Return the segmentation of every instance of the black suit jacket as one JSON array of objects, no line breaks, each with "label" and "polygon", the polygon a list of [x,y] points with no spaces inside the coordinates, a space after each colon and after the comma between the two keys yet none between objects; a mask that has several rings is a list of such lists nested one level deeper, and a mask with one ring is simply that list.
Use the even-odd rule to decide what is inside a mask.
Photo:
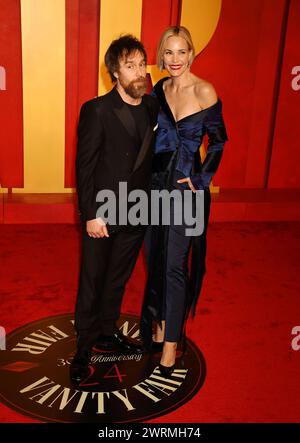
[{"label": "black suit jacket", "polygon": [[136,131],[135,122],[130,111],[123,101],[115,86],[108,94],[93,99],[83,104],[81,108],[77,133],[78,137],[76,164],[76,175],[79,211],[82,221],[95,219],[98,206],[96,199],[96,195],[99,190],[108,189],[112,190],[118,195],[119,181],[126,181],[128,185],[128,191],[135,189],[141,189],[148,190],[150,179],[154,136],[157,123],[158,103],[155,98],[149,95],[144,95],[142,99],[148,111],[148,125],[141,147],[137,149]]}]

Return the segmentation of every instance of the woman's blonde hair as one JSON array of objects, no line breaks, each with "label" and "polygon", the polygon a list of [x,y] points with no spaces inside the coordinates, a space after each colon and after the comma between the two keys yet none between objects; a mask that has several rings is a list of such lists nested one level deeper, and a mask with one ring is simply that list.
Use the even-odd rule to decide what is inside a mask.
[{"label": "woman's blonde hair", "polygon": [[187,42],[188,48],[192,53],[190,61],[190,65],[191,64],[195,56],[195,51],[194,47],[190,33],[186,27],[182,26],[171,26],[165,30],[160,39],[157,50],[157,65],[161,71],[164,69],[162,57],[163,59],[163,53],[165,44],[168,38],[173,36],[177,36],[181,37]]}]

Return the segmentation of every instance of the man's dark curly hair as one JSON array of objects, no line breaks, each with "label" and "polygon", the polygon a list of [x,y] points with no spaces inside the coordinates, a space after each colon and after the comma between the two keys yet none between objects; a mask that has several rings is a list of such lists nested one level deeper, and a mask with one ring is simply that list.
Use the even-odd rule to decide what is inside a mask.
[{"label": "man's dark curly hair", "polygon": [[113,74],[114,72],[118,71],[120,58],[125,57],[134,52],[139,51],[144,57],[147,64],[147,57],[145,49],[143,45],[137,38],[129,34],[127,34],[115,40],[111,43],[105,55],[105,64],[112,81],[112,82],[116,82],[116,79]]}]

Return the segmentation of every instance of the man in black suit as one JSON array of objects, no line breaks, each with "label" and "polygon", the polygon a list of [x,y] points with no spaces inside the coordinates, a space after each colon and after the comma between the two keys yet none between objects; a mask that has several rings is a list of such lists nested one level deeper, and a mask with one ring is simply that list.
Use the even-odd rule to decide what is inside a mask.
[{"label": "man in black suit", "polygon": [[143,348],[128,340],[115,326],[119,317],[125,286],[135,265],[145,232],[145,226],[115,225],[105,224],[102,218],[96,215],[99,205],[96,200],[97,192],[106,189],[113,190],[118,197],[119,182],[127,182],[128,192],[136,189],[149,190],[152,156],[152,145],[157,118],[158,104],[154,98],[146,94],[146,54],[143,45],[134,36],[126,35],[112,42],[105,56],[105,63],[112,80],[117,85],[107,94],[93,99],[83,104],[79,117],[76,169],[78,200],[81,219],[83,223],[81,268],[75,315],[75,328],[77,335],[77,351],[70,367],[70,375],[73,382],[79,383],[87,376],[90,356],[93,347],[131,352],[143,352]]}]

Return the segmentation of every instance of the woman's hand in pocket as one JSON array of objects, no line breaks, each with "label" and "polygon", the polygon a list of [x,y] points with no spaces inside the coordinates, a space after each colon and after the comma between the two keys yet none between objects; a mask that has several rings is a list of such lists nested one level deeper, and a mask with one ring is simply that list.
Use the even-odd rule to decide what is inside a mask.
[{"label": "woman's hand in pocket", "polygon": [[190,189],[194,192],[196,192],[196,191],[195,187],[194,187],[192,182],[190,178],[191,177],[187,177],[187,178],[177,180],[177,183],[187,183]]}]

